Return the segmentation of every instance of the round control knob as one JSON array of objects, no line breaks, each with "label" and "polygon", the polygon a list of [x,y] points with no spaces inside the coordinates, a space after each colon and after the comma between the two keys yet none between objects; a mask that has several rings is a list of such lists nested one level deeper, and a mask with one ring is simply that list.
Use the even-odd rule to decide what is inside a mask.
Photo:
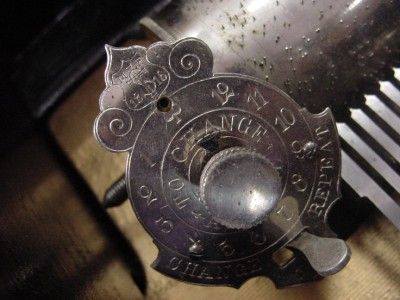
[{"label": "round control knob", "polygon": [[[126,180],[128,194],[139,220],[150,234],[159,251],[152,265],[157,271],[174,278],[194,283],[238,287],[253,276],[268,276],[280,287],[298,284],[337,272],[348,262],[349,252],[343,241],[332,238],[332,231],[326,221],[329,207],[339,198],[340,156],[339,140],[331,112],[327,109],[317,114],[311,114],[278,88],[251,77],[238,74],[213,74],[213,58],[211,50],[204,42],[193,38],[186,38],[173,43],[157,42],[148,48],[133,46],[122,48],[107,47],[108,61],[105,77],[107,86],[100,99],[100,113],[95,122],[94,132],[101,145],[112,151],[129,151]],[[296,249],[292,263],[277,267],[272,253],[287,246]]]},{"label": "round control knob", "polygon": [[272,210],[279,199],[282,191],[282,184],[280,175],[268,159],[262,155],[252,150],[240,147],[233,147],[224,150],[213,156],[206,165],[202,173],[200,181],[200,197],[215,221],[228,228],[235,229],[247,229],[259,224],[263,221],[268,213]]}]

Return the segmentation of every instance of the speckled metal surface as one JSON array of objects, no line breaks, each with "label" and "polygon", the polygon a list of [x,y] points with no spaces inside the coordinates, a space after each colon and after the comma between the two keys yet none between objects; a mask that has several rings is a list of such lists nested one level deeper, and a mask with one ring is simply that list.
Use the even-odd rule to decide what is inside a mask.
[{"label": "speckled metal surface", "polygon": [[214,71],[219,72],[234,72],[252,75],[276,85],[293,97],[295,101],[313,112],[318,112],[329,105],[340,124],[338,128],[343,147],[343,179],[362,197],[368,197],[396,226],[400,228],[400,126],[400,112],[399,71],[391,68],[399,65],[400,55],[400,1],[352,0],[297,0],[259,1],[255,0],[219,1],[194,0],[186,1],[174,0],[156,15],[142,20],[142,24],[163,40],[171,41],[187,36],[199,37],[208,43],[215,55]]},{"label": "speckled metal surface", "polygon": [[[160,272],[177,279],[199,284],[239,286],[251,277],[263,275],[269,277],[280,287],[298,284],[335,273],[347,265],[351,252],[342,240],[336,239],[326,222],[329,209],[340,197],[339,183],[340,165],[339,141],[333,117],[329,109],[313,115],[279,89],[256,78],[237,74],[213,74],[213,55],[208,46],[200,39],[186,38],[171,44],[164,42],[154,43],[147,48],[136,46],[121,48],[107,47],[108,61],[105,77],[107,86],[100,98],[100,112],[94,124],[94,133],[101,145],[112,151],[128,151],[130,155],[127,164],[127,184],[129,197],[140,221],[152,237],[160,252],[152,267]],[[298,250],[284,265],[274,262],[273,254],[290,243],[291,248]]]}]

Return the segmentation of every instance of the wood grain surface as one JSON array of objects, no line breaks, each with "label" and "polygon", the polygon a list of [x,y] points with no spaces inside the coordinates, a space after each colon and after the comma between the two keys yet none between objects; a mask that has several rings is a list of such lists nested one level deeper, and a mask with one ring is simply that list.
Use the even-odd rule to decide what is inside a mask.
[{"label": "wood grain surface", "polygon": [[73,185],[43,139],[35,135],[25,141],[21,147],[3,156],[0,162],[0,193],[1,197],[0,208],[0,299],[89,299],[140,298],[141,294],[133,280],[128,267],[113,239],[99,222],[96,213],[86,205],[85,200]]},{"label": "wood grain surface", "polygon": [[[353,253],[353,257],[347,267],[339,273],[326,279],[299,287],[277,290],[268,278],[254,278],[248,281],[239,290],[223,287],[205,287],[192,285],[176,281],[160,274],[153,270],[150,265],[156,257],[157,251],[150,237],[139,223],[128,201],[121,206],[107,210],[111,217],[136,250],[145,267],[148,284],[146,295],[147,299],[381,299],[400,299],[400,251],[398,250],[400,238],[399,232],[384,218],[378,212],[359,229],[348,241]],[[92,128],[94,119],[98,113],[98,98],[104,87],[104,66],[97,69],[69,98],[52,116],[49,123],[52,132],[66,154],[89,184],[100,201],[107,187],[124,172],[127,154],[109,153],[97,144],[92,133]],[[131,44],[149,43],[140,41]]]}]

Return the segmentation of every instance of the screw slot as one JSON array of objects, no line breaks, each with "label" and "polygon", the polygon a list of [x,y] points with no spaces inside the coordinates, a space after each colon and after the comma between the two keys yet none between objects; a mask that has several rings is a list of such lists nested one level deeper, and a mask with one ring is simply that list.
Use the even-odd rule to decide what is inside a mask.
[{"label": "screw slot", "polygon": [[171,110],[172,104],[171,100],[169,98],[163,97],[157,101],[157,109],[162,112],[167,112]]}]

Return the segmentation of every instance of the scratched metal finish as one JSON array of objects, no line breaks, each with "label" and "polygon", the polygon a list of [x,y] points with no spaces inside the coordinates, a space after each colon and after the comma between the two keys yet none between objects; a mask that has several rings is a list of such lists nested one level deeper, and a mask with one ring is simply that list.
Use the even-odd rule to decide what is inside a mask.
[{"label": "scratched metal finish", "polygon": [[[325,221],[330,207],[340,196],[339,188],[340,160],[339,142],[334,120],[328,108],[315,115],[302,108],[286,94],[274,86],[254,78],[237,74],[213,74],[213,55],[208,46],[199,39],[187,38],[172,44],[158,42],[147,48],[135,46],[120,48],[107,47],[108,61],[105,77],[107,86],[100,98],[100,113],[94,124],[95,136],[102,145],[112,151],[129,151],[130,155],[127,164],[127,180],[129,198],[140,221],[152,237],[160,252],[153,264],[155,269],[174,278],[200,284],[239,286],[249,278],[260,275],[269,276],[279,287],[298,284],[338,272],[348,261],[350,254],[344,242],[335,238]],[[305,255],[296,255],[282,267],[273,261],[273,253],[289,244]],[[315,246],[310,250],[310,242]]]},{"label": "scratched metal finish", "polygon": [[311,0],[286,0],[270,1],[248,0],[201,0],[179,1],[175,0],[158,14],[149,19],[144,19],[142,23],[164,40],[170,41],[189,36],[200,38],[208,44],[215,55],[215,72],[233,72],[257,76],[276,85],[290,95],[299,103],[316,113],[328,106],[338,109],[349,99],[348,94],[358,89],[360,82],[366,79],[380,77],[384,68],[399,54],[400,28],[400,1],[396,0],[383,1],[373,0],[327,0],[323,1]]},{"label": "scratched metal finish", "polygon": [[326,106],[331,108],[340,123],[338,127],[343,147],[342,176],[360,197],[366,197],[400,229],[400,159],[398,155],[400,151],[400,71],[392,68],[399,65],[400,49],[400,1],[364,0],[313,1],[309,0],[261,1],[173,1],[157,15],[142,20],[142,24],[162,39],[172,41],[187,35],[200,37],[207,42],[215,53],[215,70],[220,72],[229,71],[255,75],[278,86],[311,111],[316,113]]}]

